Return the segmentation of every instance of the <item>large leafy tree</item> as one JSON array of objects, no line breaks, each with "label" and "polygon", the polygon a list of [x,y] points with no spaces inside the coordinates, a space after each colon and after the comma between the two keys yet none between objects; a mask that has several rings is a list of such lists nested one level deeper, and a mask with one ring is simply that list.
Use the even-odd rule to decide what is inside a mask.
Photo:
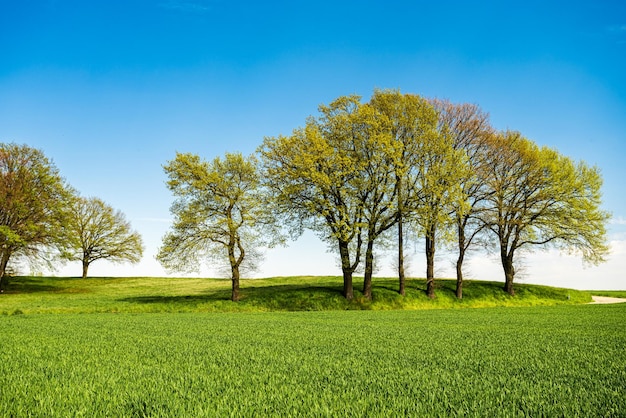
[{"label": "large leafy tree", "polygon": [[600,209],[602,178],[597,168],[588,166],[582,162],[577,163],[548,147],[540,147],[517,132],[509,131],[492,135],[489,141],[488,157],[490,164],[483,169],[482,178],[490,192],[488,198],[488,210],[484,212],[483,218],[487,226],[496,236],[498,240],[501,260],[505,276],[504,290],[510,294],[514,294],[513,282],[515,277],[514,258],[518,251],[536,246],[553,246],[582,255],[585,262],[596,263],[603,261],[608,249],[606,242],[606,223],[611,215]]},{"label": "large leafy tree", "polygon": [[352,275],[360,264],[366,225],[362,191],[363,182],[362,177],[366,163],[355,151],[355,144],[362,144],[368,134],[359,96],[339,97],[329,105],[320,106],[321,117],[308,119],[305,127],[294,130],[291,136],[267,137],[259,150],[262,156],[266,183],[271,191],[278,209],[294,230],[299,232],[306,228],[316,231],[321,238],[337,248],[340,256],[343,279],[343,294],[348,299],[354,298]]},{"label": "large leafy tree", "polygon": [[113,262],[139,262],[142,256],[143,248],[141,236],[137,232],[133,231],[130,224],[121,211],[117,211],[100,199],[94,197],[88,198],[76,197],[68,209],[68,216],[64,228],[66,236],[64,244],[66,246],[61,255],[66,259],[72,261],[80,261],[82,265],[82,278],[87,277],[89,267],[95,260],[107,260]]},{"label": "large leafy tree", "polygon": [[351,126],[346,127],[354,131],[359,131],[361,135],[354,135],[349,146],[346,150],[349,157],[358,163],[354,165],[355,175],[353,179],[358,202],[362,205],[365,235],[365,263],[363,289],[363,298],[372,299],[372,281],[375,262],[374,247],[380,236],[397,223],[398,217],[397,195],[398,191],[396,175],[397,171],[395,163],[401,158],[401,145],[391,134],[391,120],[369,103],[360,105],[356,117],[349,122]]},{"label": "large leafy tree", "polygon": [[7,266],[13,257],[32,257],[45,254],[48,249],[55,247],[59,244],[62,230],[65,202],[69,200],[72,192],[52,162],[46,158],[42,151],[23,145],[1,143],[0,148],[0,289]]},{"label": "large leafy tree", "polygon": [[278,236],[270,219],[267,202],[263,197],[256,158],[252,156],[247,158],[239,153],[227,153],[224,158],[218,157],[208,163],[196,155],[187,153],[179,153],[164,168],[169,178],[167,185],[176,198],[170,209],[175,218],[171,231],[166,234],[156,257],[166,269],[177,271],[191,271],[198,270],[203,258],[222,260],[227,260],[232,284],[232,301],[238,301],[240,297],[239,291],[241,270],[247,261],[254,260],[250,256],[258,247],[275,243]]},{"label": "large leafy tree", "polygon": [[461,300],[463,289],[463,265],[467,252],[484,230],[484,223],[480,222],[480,216],[485,207],[485,201],[490,192],[480,178],[479,173],[484,170],[489,163],[486,158],[486,141],[492,131],[487,114],[482,111],[477,105],[464,103],[460,104],[453,103],[447,100],[431,99],[430,102],[438,112],[439,118],[439,129],[449,136],[453,148],[465,153],[465,170],[458,170],[456,181],[460,187],[461,197],[452,206],[452,213],[455,223],[457,247],[458,251],[456,263],[456,296]]},{"label": "large leafy tree", "polygon": [[386,156],[387,162],[393,173],[393,193],[387,193],[386,198],[380,202],[382,221],[378,230],[382,232],[396,223],[398,233],[397,237],[398,257],[397,262],[400,294],[405,295],[404,240],[404,228],[405,222],[411,220],[420,203],[423,199],[425,191],[420,185],[421,175],[420,167],[425,157],[425,152],[430,148],[426,145],[438,141],[439,135],[437,128],[437,113],[427,100],[417,95],[409,94],[403,94],[396,90],[376,90],[370,101],[371,106],[377,111],[384,122],[384,126],[388,131],[390,142],[381,153]]}]

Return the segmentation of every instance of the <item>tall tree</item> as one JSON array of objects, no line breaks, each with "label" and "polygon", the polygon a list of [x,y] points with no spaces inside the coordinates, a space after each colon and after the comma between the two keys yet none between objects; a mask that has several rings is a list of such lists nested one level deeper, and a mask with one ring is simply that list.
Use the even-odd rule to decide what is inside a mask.
[{"label": "tall tree", "polygon": [[397,196],[398,191],[396,177],[395,162],[401,158],[400,153],[401,149],[400,145],[391,134],[389,119],[370,104],[360,105],[357,127],[361,128],[362,134],[353,138],[353,142],[349,151],[353,159],[360,163],[355,166],[355,170],[360,170],[354,178],[354,189],[357,193],[359,201],[363,209],[364,227],[366,232],[365,247],[365,264],[363,288],[363,298],[372,299],[372,283],[375,259],[374,252],[375,243],[383,233],[396,224],[398,219]]},{"label": "tall tree", "polygon": [[463,200],[463,195],[458,179],[463,176],[466,169],[466,157],[462,150],[454,149],[451,137],[443,130],[438,137],[424,144],[423,157],[416,168],[418,175],[418,186],[423,192],[415,212],[415,221],[424,237],[427,267],[426,276],[426,291],[429,298],[435,298],[434,266],[437,238],[445,235],[454,220],[450,215],[455,207],[461,205]]},{"label": "tall tree", "polygon": [[82,261],[82,278],[88,277],[88,269],[92,262],[99,260],[107,260],[115,263],[124,262],[136,263],[140,261],[143,251],[142,237],[137,232],[133,231],[130,224],[120,210],[116,211],[100,199],[94,197],[88,198],[76,197],[70,205],[68,218],[64,226],[66,236],[64,245],[66,246],[61,255],[65,259],[72,261]]},{"label": "tall tree", "polygon": [[196,155],[177,153],[175,159],[169,162],[164,168],[169,178],[167,185],[176,198],[170,209],[175,219],[171,230],[165,236],[156,258],[169,270],[188,271],[198,270],[201,258],[213,256],[228,260],[232,285],[231,300],[239,301],[240,274],[245,262],[250,261],[249,252],[253,252],[257,247],[273,244],[278,236],[273,228],[260,187],[260,179],[256,158],[252,156],[247,158],[238,153],[227,153],[223,159],[218,157],[211,162],[206,162]]},{"label": "tall tree", "polygon": [[0,143],[0,289],[2,288],[5,271],[12,257],[19,256],[33,257],[42,254],[45,250],[59,245],[64,212],[64,202],[70,198],[72,192],[52,162],[39,150],[23,145]]},{"label": "tall tree", "polygon": [[534,246],[553,246],[581,254],[585,261],[595,263],[603,261],[608,249],[606,242],[606,223],[611,215],[600,209],[602,179],[597,168],[588,166],[583,162],[576,163],[570,159],[547,147],[540,147],[517,132],[509,131],[493,135],[489,141],[488,157],[491,165],[482,173],[483,180],[491,192],[488,198],[489,208],[484,214],[484,220],[487,226],[498,238],[501,260],[505,276],[504,291],[514,295],[513,281],[515,276],[514,257],[518,250]]},{"label": "tall tree", "polygon": [[468,250],[484,229],[484,223],[479,222],[480,213],[484,210],[484,202],[489,192],[479,177],[479,173],[488,162],[485,157],[486,140],[492,131],[487,114],[474,104],[455,104],[447,100],[431,99],[430,101],[439,114],[439,129],[449,135],[452,142],[452,147],[465,153],[466,170],[458,170],[457,181],[461,189],[461,198],[452,207],[453,215],[455,219],[458,254],[456,262],[456,296],[461,300],[463,288],[463,263]]},{"label": "tall tree", "polygon": [[354,151],[354,144],[361,143],[366,133],[362,121],[360,98],[356,96],[339,97],[329,105],[320,106],[320,118],[308,118],[305,127],[294,130],[291,136],[267,137],[260,149],[264,167],[264,176],[280,212],[294,231],[301,232],[304,227],[317,232],[321,238],[338,249],[343,276],[343,294],[348,299],[353,299],[353,274],[360,262],[366,225],[361,190],[365,161],[358,158]]},{"label": "tall tree", "polygon": [[390,216],[394,216],[398,231],[397,242],[398,246],[397,262],[400,294],[405,295],[404,240],[404,225],[406,221],[410,220],[422,200],[425,190],[420,187],[420,174],[419,167],[425,156],[423,152],[429,148],[424,145],[437,140],[439,134],[437,130],[437,115],[435,110],[425,99],[413,94],[403,94],[396,90],[376,90],[370,101],[371,105],[386,119],[385,125],[393,142],[387,147],[394,152],[387,157],[392,159],[391,163],[394,175],[394,190],[395,202],[386,202],[387,206],[396,208],[393,212],[388,211],[386,222],[382,222],[383,229],[391,227]]}]

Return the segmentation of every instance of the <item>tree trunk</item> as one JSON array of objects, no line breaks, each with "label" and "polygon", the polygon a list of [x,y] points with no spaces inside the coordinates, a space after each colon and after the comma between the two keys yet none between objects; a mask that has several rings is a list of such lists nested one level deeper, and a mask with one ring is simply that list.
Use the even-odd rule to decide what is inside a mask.
[{"label": "tree trunk", "polygon": [[231,241],[229,242],[228,249],[229,260],[231,267],[231,278],[232,288],[231,301],[235,302],[239,301],[239,282],[240,278],[239,267],[241,260],[237,260],[235,253],[235,239],[234,234],[231,234]]},{"label": "tree trunk", "polygon": [[366,253],[365,257],[366,257],[365,271],[364,275],[363,294],[364,298],[371,300],[372,298],[372,287],[373,265],[374,259],[373,252],[373,248],[374,240],[368,238]]},{"label": "tree trunk", "polygon": [[435,228],[431,228],[431,233],[426,233],[426,247],[427,269],[427,296],[432,299],[436,298],[435,297],[434,282],[434,265],[435,247],[435,243],[434,234],[431,234]]},{"label": "tree trunk", "polygon": [[463,276],[462,267],[464,259],[465,251],[465,233],[463,228],[460,224],[458,227],[458,239],[459,251],[458,258],[456,264],[456,296],[458,299],[462,299],[463,287]]},{"label": "tree trunk", "polygon": [[349,300],[352,300],[354,296],[353,291],[353,282],[352,278],[353,270],[350,261],[348,243],[341,241],[339,243],[339,249],[341,260],[343,276],[343,280],[344,284],[343,291],[344,297]]},{"label": "tree trunk", "polygon": [[89,262],[85,260],[83,260],[82,263],[82,278],[84,279],[86,278],[88,274]]},{"label": "tree trunk", "polygon": [[401,213],[398,219],[398,267],[399,289],[399,294],[405,297],[405,275],[404,264],[403,241],[403,218]]},{"label": "tree trunk", "polygon": [[0,258],[0,293],[4,291],[4,279],[10,256],[9,252],[5,250]]},{"label": "tree trunk", "polygon": [[513,253],[507,255],[506,252],[501,252],[501,258],[504,271],[505,275],[505,280],[504,291],[513,296],[515,295],[513,285],[515,270],[513,264]]},{"label": "tree trunk", "polygon": [[231,299],[234,303],[235,302],[239,301],[240,297],[239,292],[240,277],[239,270],[238,266],[234,266],[232,269],[232,292]]}]

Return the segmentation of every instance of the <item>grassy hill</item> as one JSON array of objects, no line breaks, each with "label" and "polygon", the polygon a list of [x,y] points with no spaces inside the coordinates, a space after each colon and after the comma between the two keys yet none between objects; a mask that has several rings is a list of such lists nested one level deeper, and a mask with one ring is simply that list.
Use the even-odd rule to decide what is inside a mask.
[{"label": "grassy hill", "polygon": [[4,294],[0,295],[0,314],[69,313],[126,312],[130,313],[185,312],[255,312],[280,311],[372,310],[405,310],[478,307],[513,306],[539,306],[586,303],[591,301],[590,293],[576,290],[524,284],[516,284],[516,296],[512,297],[502,291],[502,282],[465,281],[464,298],[459,300],[454,296],[455,280],[437,280],[436,300],[427,299],[424,291],[425,283],[423,279],[410,279],[407,283],[407,293],[405,297],[398,295],[396,279],[374,279],[373,300],[364,300],[358,290],[359,279],[355,280],[355,299],[349,302],[341,295],[342,283],[340,277],[289,277],[241,280],[242,298],[237,304],[230,301],[230,281],[221,279],[176,278],[89,278],[15,277],[10,279]]}]

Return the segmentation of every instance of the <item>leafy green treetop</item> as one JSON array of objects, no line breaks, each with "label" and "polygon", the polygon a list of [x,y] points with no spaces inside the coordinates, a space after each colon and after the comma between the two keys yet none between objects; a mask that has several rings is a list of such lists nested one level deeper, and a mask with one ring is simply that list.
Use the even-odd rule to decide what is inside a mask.
[{"label": "leafy green treetop", "polygon": [[113,262],[129,262],[136,263],[140,261],[143,251],[143,246],[141,236],[131,229],[131,225],[120,210],[116,211],[100,199],[93,197],[89,198],[77,197],[68,206],[69,215],[64,227],[66,234],[65,247],[61,254],[62,257],[70,261],[82,261],[82,278],[87,277],[89,265],[96,260],[107,260]]},{"label": "leafy green treetop", "polygon": [[47,258],[51,249],[57,248],[61,241],[65,205],[73,193],[52,162],[46,158],[42,151],[23,145],[0,143],[0,289],[2,288],[3,278],[10,261],[16,257],[25,257],[31,260],[35,257]]}]

